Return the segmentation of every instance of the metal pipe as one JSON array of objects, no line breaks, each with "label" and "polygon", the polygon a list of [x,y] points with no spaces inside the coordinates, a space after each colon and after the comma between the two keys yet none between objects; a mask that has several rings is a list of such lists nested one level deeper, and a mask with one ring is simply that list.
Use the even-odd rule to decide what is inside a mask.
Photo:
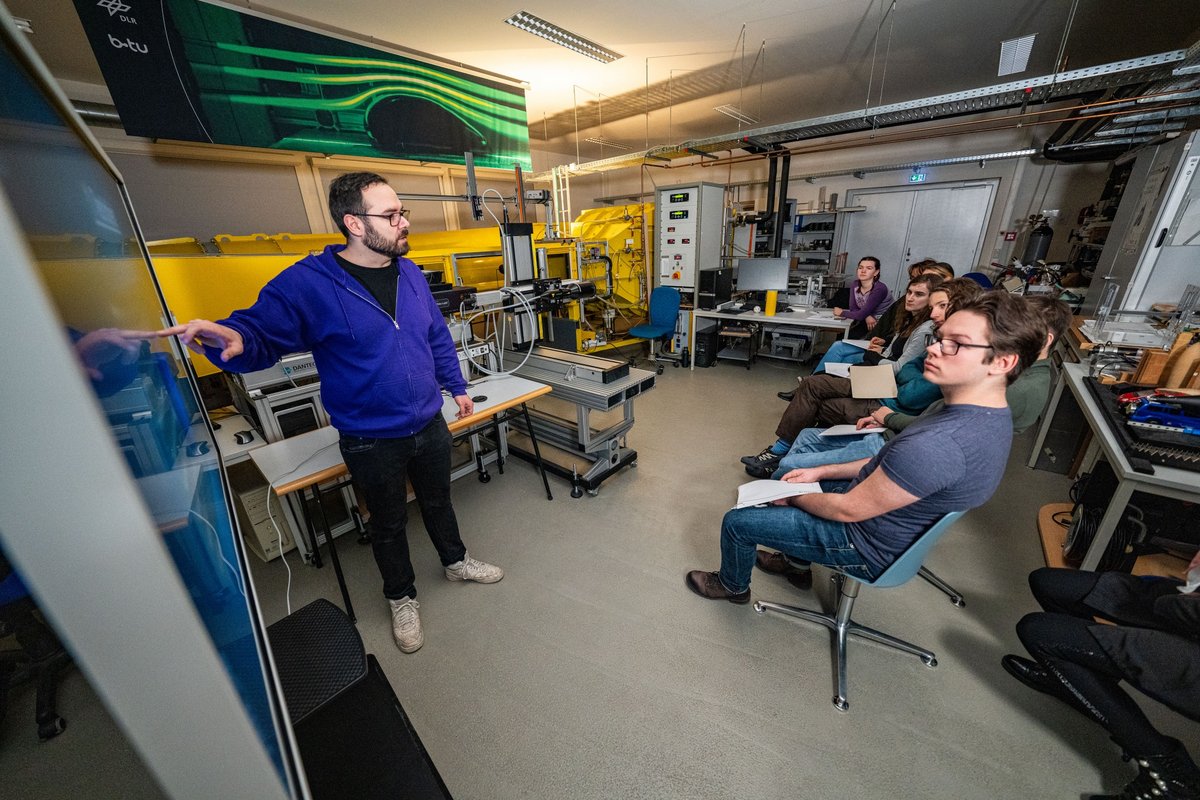
[{"label": "metal pipe", "polygon": [[779,194],[777,215],[773,238],[772,253],[773,257],[777,258],[781,256],[784,229],[787,219],[787,204],[786,197],[788,190],[788,185],[790,169],[790,153],[782,155],[779,179]]}]

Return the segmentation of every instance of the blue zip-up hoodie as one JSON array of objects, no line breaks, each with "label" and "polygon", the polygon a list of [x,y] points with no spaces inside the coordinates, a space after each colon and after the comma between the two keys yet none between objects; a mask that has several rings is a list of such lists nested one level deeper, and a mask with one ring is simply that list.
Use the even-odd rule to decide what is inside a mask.
[{"label": "blue zip-up hoodie", "polygon": [[455,396],[467,393],[454,342],[419,268],[409,259],[399,258],[395,320],[389,315],[359,282],[338,265],[333,255],[346,246],[332,245],[284,270],[264,287],[254,305],[218,322],[242,333],[244,353],[222,363],[219,348],[205,348],[210,361],[232,372],[249,372],[269,367],[286,354],[311,350],[320,376],[322,400],[334,426],[340,433],[368,438],[393,438],[414,435],[442,411],[442,386]]}]

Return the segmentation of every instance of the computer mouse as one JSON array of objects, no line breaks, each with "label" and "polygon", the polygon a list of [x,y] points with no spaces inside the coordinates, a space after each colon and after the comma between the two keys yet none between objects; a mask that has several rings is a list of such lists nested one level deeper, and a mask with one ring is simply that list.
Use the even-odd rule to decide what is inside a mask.
[{"label": "computer mouse", "polygon": [[209,451],[209,442],[202,440],[190,443],[186,447],[186,452],[188,457],[196,457],[207,454]]},{"label": "computer mouse", "polygon": [[478,403],[486,401],[489,398],[485,395],[476,395],[471,398],[473,402]]},{"label": "computer mouse", "polygon": [[252,430],[246,429],[248,430],[237,431],[234,435],[236,443],[242,445],[250,443],[254,440],[254,434]]}]

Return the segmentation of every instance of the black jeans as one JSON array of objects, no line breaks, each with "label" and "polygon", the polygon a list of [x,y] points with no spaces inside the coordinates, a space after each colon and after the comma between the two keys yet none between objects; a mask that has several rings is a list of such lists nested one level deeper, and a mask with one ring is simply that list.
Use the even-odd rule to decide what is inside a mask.
[{"label": "black jeans", "polygon": [[407,513],[407,480],[411,482],[426,530],[444,565],[456,563],[465,557],[466,549],[461,539],[450,496],[451,437],[443,418],[439,415],[415,435],[401,438],[366,438],[342,435],[339,449],[354,481],[364,495],[370,515],[368,524],[375,559],[383,580],[383,593],[389,600],[416,596],[415,581],[406,533]]},{"label": "black jeans", "polygon": [[[1073,698],[1073,706],[1102,725],[1126,751],[1136,756],[1152,755],[1169,752],[1176,743],[1156,730],[1132,698],[1118,684],[1132,677],[1112,660],[1092,634],[1093,616],[1100,613],[1083,602],[1095,585],[1099,574],[1089,571],[1043,568],[1033,572],[1029,579],[1034,596],[1046,611],[1027,615],[1017,625],[1018,636],[1030,654],[1063,684],[1065,694]],[[1112,621],[1128,624],[1126,620]]]}]

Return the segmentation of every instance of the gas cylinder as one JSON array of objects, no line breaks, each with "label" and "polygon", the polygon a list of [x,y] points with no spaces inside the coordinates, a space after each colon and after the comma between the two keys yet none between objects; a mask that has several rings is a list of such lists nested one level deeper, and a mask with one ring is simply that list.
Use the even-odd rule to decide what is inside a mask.
[{"label": "gas cylinder", "polygon": [[1031,230],[1021,261],[1025,265],[1033,266],[1038,260],[1043,260],[1048,252],[1054,231],[1044,219]]}]

